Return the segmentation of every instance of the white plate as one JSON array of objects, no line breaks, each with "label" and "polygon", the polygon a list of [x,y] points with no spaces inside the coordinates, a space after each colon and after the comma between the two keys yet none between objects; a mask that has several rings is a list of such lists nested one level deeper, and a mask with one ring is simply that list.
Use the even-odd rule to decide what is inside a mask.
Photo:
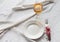
[{"label": "white plate", "polygon": [[41,37],[43,35],[44,31],[44,27],[39,21],[33,20],[28,22],[27,22],[24,27],[25,28],[24,35],[29,38],[32,39],[37,39]]}]

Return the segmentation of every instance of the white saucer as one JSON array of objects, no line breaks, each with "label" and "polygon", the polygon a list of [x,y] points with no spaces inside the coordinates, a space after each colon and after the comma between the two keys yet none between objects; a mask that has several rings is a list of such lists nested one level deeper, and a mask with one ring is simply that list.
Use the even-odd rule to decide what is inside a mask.
[{"label": "white saucer", "polygon": [[32,39],[37,39],[41,37],[44,33],[44,27],[39,21],[33,20],[28,22],[27,22],[24,27],[25,28],[24,35],[29,38]]}]

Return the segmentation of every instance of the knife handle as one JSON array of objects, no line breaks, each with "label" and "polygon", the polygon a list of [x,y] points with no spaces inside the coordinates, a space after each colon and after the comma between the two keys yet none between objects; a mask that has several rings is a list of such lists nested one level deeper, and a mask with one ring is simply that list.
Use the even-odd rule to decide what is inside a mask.
[{"label": "knife handle", "polygon": [[49,26],[47,26],[46,29],[46,34],[48,38],[49,41],[51,41],[51,31]]}]

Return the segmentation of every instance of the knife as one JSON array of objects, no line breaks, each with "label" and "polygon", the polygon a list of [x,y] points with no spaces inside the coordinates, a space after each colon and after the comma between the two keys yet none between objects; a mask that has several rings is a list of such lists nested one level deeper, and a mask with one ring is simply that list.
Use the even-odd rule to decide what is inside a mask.
[{"label": "knife", "polygon": [[51,40],[51,28],[50,28],[48,23],[48,19],[46,19],[46,24],[45,22],[46,28],[45,26],[46,32],[46,36],[47,34],[48,40],[50,42]]}]

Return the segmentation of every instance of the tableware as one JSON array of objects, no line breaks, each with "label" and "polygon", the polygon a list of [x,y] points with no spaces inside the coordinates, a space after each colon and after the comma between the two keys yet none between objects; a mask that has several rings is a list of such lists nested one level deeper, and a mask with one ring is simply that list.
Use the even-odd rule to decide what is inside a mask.
[{"label": "tableware", "polygon": [[48,41],[51,41],[51,31],[48,23],[48,19],[46,19],[45,25],[46,25],[45,29],[46,27],[46,34],[48,38]]},{"label": "tableware", "polygon": [[42,36],[44,32],[43,25],[40,23],[39,18],[40,17],[38,17],[41,12],[42,12],[43,8],[41,3],[38,3],[34,5],[34,11],[36,15],[37,18],[35,20],[31,20],[24,25],[24,30],[25,28],[24,33],[24,35],[28,38],[33,39],[37,39]]},{"label": "tableware", "polygon": [[[37,14],[35,14],[25,20],[17,22],[18,23],[13,23],[12,25],[5,28],[7,30],[9,28],[11,28],[12,30],[12,28],[17,26],[22,23],[35,16]],[[22,10],[23,10],[23,9],[22,8]],[[2,29],[1,28],[1,30],[2,30]],[[4,29],[3,28],[3,30],[4,30]]]},{"label": "tableware", "polygon": [[[33,9],[34,6],[34,4],[22,5],[22,6],[16,6],[16,7],[12,8],[14,11],[28,10],[28,9]],[[44,2],[39,2],[42,3],[43,6],[49,5],[49,4],[54,3],[53,1],[44,1]],[[36,4],[36,3],[35,3]]]},{"label": "tableware", "polygon": [[27,22],[24,27],[25,31],[24,30],[24,35],[28,38],[33,39],[37,39],[41,37],[44,33],[44,27],[40,22],[36,20],[32,20],[32,21]]}]

